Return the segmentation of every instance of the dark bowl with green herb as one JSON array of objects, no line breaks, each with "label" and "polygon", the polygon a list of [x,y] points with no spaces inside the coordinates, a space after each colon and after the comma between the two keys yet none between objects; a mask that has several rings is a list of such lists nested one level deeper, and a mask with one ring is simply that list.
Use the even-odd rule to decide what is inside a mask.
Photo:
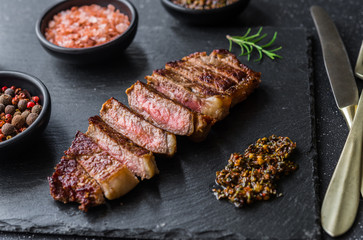
[{"label": "dark bowl with green herb", "polygon": [[248,5],[250,0],[239,0],[230,4],[220,7],[216,8],[204,9],[195,9],[189,8],[185,6],[176,4],[171,0],[161,0],[162,5],[166,10],[166,11],[179,20],[180,20],[189,24],[204,24],[202,25],[214,24],[226,21],[240,14]]}]

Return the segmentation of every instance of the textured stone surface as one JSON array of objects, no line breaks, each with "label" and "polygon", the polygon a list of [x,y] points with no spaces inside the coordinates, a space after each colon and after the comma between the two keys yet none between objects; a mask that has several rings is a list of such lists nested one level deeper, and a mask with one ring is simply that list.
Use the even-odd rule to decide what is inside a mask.
[{"label": "textured stone surface", "polygon": [[[91,69],[66,65],[58,62],[46,54],[37,42],[33,29],[35,21],[42,11],[54,1],[4,1],[0,2],[0,29],[2,33],[0,37],[0,55],[4,60],[0,64],[0,69],[14,69],[30,73],[42,79],[50,89],[54,104],[52,119],[43,137],[27,149],[31,153],[15,158],[0,159],[4,163],[1,169],[1,211],[14,219],[1,219],[3,226],[9,221],[18,230],[23,226],[31,226],[34,221],[44,221],[42,214],[35,215],[32,206],[42,206],[41,213],[46,212],[49,218],[58,221],[55,227],[71,224],[68,234],[76,229],[76,223],[68,223],[56,215],[60,212],[72,218],[80,217],[75,206],[65,206],[53,202],[49,197],[44,178],[49,175],[64,150],[70,143],[76,130],[85,130],[88,116],[96,114],[101,104],[110,96],[114,96],[125,102],[124,88],[167,61],[184,56],[189,50],[209,50],[220,44],[227,47],[222,40],[225,29],[206,28],[208,39],[199,38],[198,28],[183,25],[167,14],[156,1],[134,1],[140,13],[140,29],[133,43],[128,50],[123,61],[105,66],[98,66]],[[361,42],[363,23],[360,1],[345,1],[341,0],[327,1],[285,1],[254,0],[246,10],[233,25],[242,27],[273,26],[269,31],[278,30],[282,33],[289,32],[289,29],[281,30],[277,27],[305,27],[314,37],[313,42],[316,107],[317,139],[319,154],[319,175],[321,184],[320,197],[324,194],[348,132],[343,119],[337,109],[330,88],[323,65],[320,47],[308,8],[313,4],[320,4],[328,10],[340,31],[352,63],[354,65]],[[249,120],[245,120],[244,109],[252,103],[258,103],[259,98],[272,99],[269,91],[263,92],[263,86],[247,102],[236,107],[229,118],[215,127],[208,140],[200,146],[215,145],[218,154],[212,154],[211,160],[227,159],[229,151],[242,150],[262,134],[266,134],[261,125],[261,130],[248,129],[248,124],[252,124],[252,120],[263,114],[264,108],[259,112],[252,110],[249,115]],[[153,202],[160,194],[161,184],[167,184],[162,181],[166,176],[180,181],[180,188],[188,193],[187,183],[194,179],[187,174],[187,163],[191,164],[201,153],[191,151],[195,146],[182,139],[175,162],[160,162],[166,175],[144,184],[126,198],[95,211],[103,218],[122,201],[124,205],[122,209],[140,199],[144,202],[136,207],[156,209],[158,205]],[[285,194],[283,198],[242,211],[242,218],[248,214],[285,201],[296,191],[288,189],[301,175],[301,170],[285,180],[281,188]],[[280,65],[285,59],[276,64],[266,61],[261,64],[247,64],[257,70],[271,73],[289,71],[292,65]],[[363,217],[360,209],[357,220],[351,231],[346,234],[343,238],[357,238],[361,236],[361,224]],[[39,239],[49,239],[43,235],[2,233],[1,237],[13,239],[33,237]],[[16,220],[14,212],[24,217],[33,214],[32,222]],[[207,170],[211,172],[219,169],[226,163],[222,160],[218,165],[212,164]],[[65,106],[72,103],[75,110],[64,115]],[[83,216],[83,222],[95,224],[95,218]],[[233,123],[242,128],[236,133],[231,123],[232,119],[238,121]],[[230,208],[228,204],[219,202],[214,200],[210,203]],[[237,134],[241,138],[239,146],[233,144]],[[45,228],[33,228],[29,227],[29,231],[45,231]],[[313,238],[317,237],[317,230],[309,228],[308,233],[314,233]],[[254,233],[251,238],[261,238],[263,233]],[[159,44],[157,50],[150,46],[155,41]],[[202,179],[212,185],[213,179],[208,175],[209,179]],[[2,209],[10,203],[14,209]],[[223,143],[217,144],[214,139],[223,139]],[[293,51],[291,56],[301,59]],[[231,131],[235,138],[227,138]],[[185,159],[183,154],[190,154],[189,158]],[[173,193],[174,189],[165,188],[169,192]],[[103,226],[109,226],[109,222],[103,222]],[[146,37],[145,29],[151,33]],[[155,217],[154,226],[159,223]],[[301,74],[299,67],[295,72]],[[158,226],[162,228],[166,229],[164,224]],[[291,233],[287,227],[284,232]],[[46,210],[52,204],[52,210]],[[194,31],[194,36],[187,32]],[[78,94],[89,97],[82,98]],[[307,68],[303,67],[304,75]],[[295,79],[290,75],[290,81]],[[300,122],[294,121],[295,126]]]}]

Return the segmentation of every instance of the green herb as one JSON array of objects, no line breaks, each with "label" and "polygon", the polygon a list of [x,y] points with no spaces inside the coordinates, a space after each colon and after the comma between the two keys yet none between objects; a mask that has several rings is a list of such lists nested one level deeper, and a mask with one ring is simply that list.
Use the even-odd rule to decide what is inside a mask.
[{"label": "green herb", "polygon": [[229,47],[229,51],[233,50],[232,49],[233,42],[237,44],[241,47],[241,52],[240,56],[245,55],[247,55],[248,61],[250,60],[251,54],[254,48],[255,49],[257,50],[259,54],[259,58],[254,60],[256,61],[256,62],[261,60],[263,56],[263,54],[267,55],[270,59],[274,60],[276,58],[281,58],[283,57],[275,53],[277,51],[281,49],[282,48],[281,46],[277,48],[269,50],[267,48],[271,46],[275,41],[276,40],[277,32],[275,32],[271,40],[267,44],[263,45],[258,45],[259,42],[267,36],[267,34],[266,33],[261,35],[262,27],[261,27],[256,34],[248,36],[251,32],[251,28],[248,29],[246,33],[242,36],[231,36],[227,35],[226,37],[229,41],[230,46]]}]

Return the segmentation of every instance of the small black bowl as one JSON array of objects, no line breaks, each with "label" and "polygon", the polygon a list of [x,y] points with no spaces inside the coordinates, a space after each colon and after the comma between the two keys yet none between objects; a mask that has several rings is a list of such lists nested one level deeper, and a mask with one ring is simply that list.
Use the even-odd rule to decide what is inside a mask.
[{"label": "small black bowl", "polygon": [[37,119],[24,131],[11,138],[11,139],[0,142],[0,153],[6,153],[20,146],[32,141],[38,135],[45,129],[49,121],[51,112],[51,99],[48,91],[45,85],[38,79],[30,75],[21,72],[13,71],[0,71],[0,79],[1,87],[6,86],[8,87],[13,86],[28,90],[29,93],[33,96],[39,96],[39,102],[42,106],[42,109]]},{"label": "small black bowl", "polygon": [[[36,35],[42,46],[47,52],[56,57],[69,63],[84,64],[99,62],[112,59],[119,55],[125,49],[130,45],[136,34],[138,23],[138,14],[136,9],[128,0],[76,0],[68,1],[69,0],[58,3],[46,10],[37,22],[35,27]],[[116,38],[104,44],[92,47],[82,48],[71,48],[61,47],[51,43],[46,39],[44,34],[50,20],[52,20],[54,15],[64,10],[70,9],[71,7],[76,6],[90,5],[92,4],[96,4],[106,8],[108,4],[111,4],[122,13],[128,16],[131,24],[125,32]]]},{"label": "small black bowl", "polygon": [[206,10],[200,10],[190,9],[173,3],[169,0],[160,0],[163,6],[171,15],[180,20],[187,23],[192,24],[201,24],[205,25],[210,24],[214,24],[224,22],[236,16],[242,12],[248,5],[250,0],[240,0],[224,7]]}]

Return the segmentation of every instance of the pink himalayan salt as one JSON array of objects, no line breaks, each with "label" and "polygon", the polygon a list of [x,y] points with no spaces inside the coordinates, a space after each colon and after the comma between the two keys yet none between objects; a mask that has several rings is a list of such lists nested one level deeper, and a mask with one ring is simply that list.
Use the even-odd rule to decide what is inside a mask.
[{"label": "pink himalayan salt", "polygon": [[110,4],[105,8],[95,4],[93,4],[88,6],[74,7],[68,10],[62,11],[56,15],[54,17],[49,23],[45,33],[46,39],[52,43],[59,46],[69,48],[83,48],[96,46],[112,40],[126,31],[130,24],[128,17],[117,10],[114,6]]}]

